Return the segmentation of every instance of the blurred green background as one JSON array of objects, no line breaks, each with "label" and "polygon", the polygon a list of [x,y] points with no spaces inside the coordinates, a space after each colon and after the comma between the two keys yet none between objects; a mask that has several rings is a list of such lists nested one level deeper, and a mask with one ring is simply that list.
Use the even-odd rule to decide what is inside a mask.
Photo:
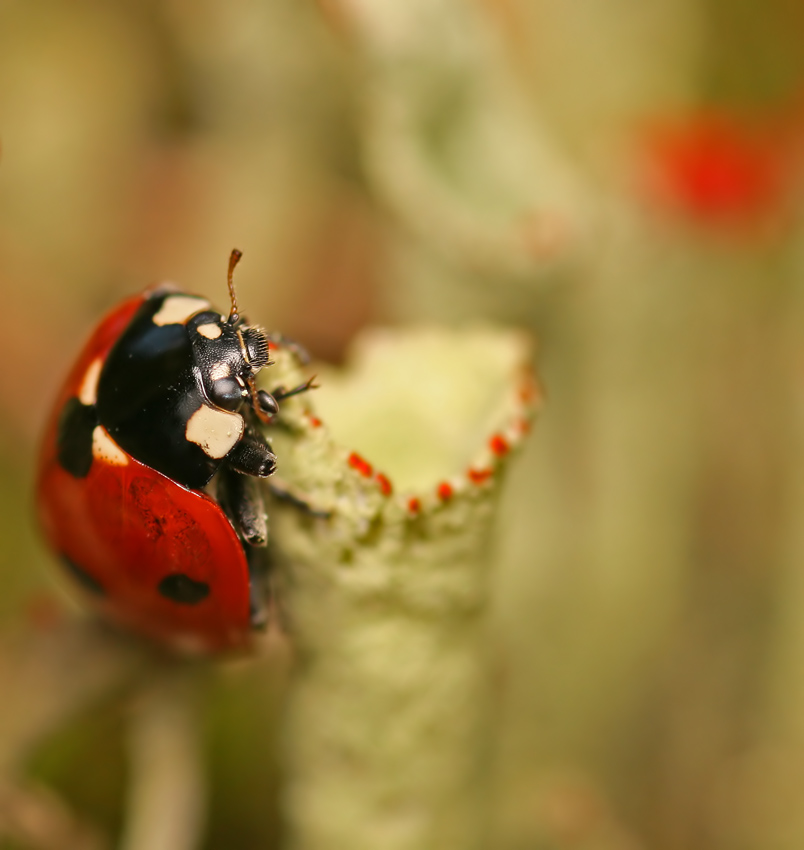
[{"label": "blurred green background", "polygon": [[[320,358],[338,362],[359,328],[375,322],[493,320],[529,328],[537,337],[548,404],[509,483],[500,530],[492,603],[499,736],[494,761],[494,850],[678,850],[800,850],[804,845],[804,340],[804,247],[800,209],[804,123],[804,7],[796,0],[623,0],[582,4],[556,0],[324,0],[122,1],[8,0],[0,5],[0,278],[8,323],[0,336],[0,482],[0,619],[36,627],[42,596],[58,592],[33,526],[30,491],[38,435],[58,381],[97,317],[123,295],[166,278],[225,302],[224,275],[230,248],[244,250],[237,286],[248,315],[299,340]],[[225,673],[210,689],[205,724],[213,794],[207,848],[279,846],[277,729],[287,671],[275,660]],[[113,835],[119,827],[124,783],[123,708],[107,704],[45,742],[32,767],[76,812]]]}]

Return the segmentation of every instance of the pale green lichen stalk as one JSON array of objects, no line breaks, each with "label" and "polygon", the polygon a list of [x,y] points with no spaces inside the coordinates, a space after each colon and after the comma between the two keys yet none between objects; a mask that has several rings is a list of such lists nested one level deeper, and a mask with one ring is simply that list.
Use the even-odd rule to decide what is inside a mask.
[{"label": "pale green lichen stalk", "polygon": [[[311,516],[290,507],[272,513],[272,529],[289,562],[282,595],[300,662],[288,711],[285,808],[293,850],[431,850],[464,850],[485,846],[489,687],[484,619],[490,588],[489,542],[503,465],[526,430],[536,396],[527,341],[516,334],[485,328],[461,332],[434,331],[376,332],[362,340],[348,374],[320,376],[321,390],[282,407],[289,430],[275,442],[283,480],[329,518]],[[305,377],[281,358],[273,374],[285,370],[288,384]]]}]

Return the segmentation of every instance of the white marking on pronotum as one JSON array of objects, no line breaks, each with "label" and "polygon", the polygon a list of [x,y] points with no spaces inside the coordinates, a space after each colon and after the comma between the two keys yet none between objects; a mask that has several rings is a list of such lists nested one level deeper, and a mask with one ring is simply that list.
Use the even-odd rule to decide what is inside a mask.
[{"label": "white marking on pronotum", "polygon": [[244,420],[240,415],[216,409],[203,405],[188,420],[186,428],[186,440],[200,446],[209,457],[217,459],[223,458],[234,446],[242,436],[244,429]]},{"label": "white marking on pronotum", "polygon": [[210,369],[210,378],[214,381],[218,380],[222,378],[230,377],[232,373],[230,364],[224,361],[220,361],[212,366]]},{"label": "white marking on pronotum", "polygon": [[166,298],[158,311],[153,317],[152,322],[158,326],[183,323],[196,313],[211,306],[208,301],[197,296],[177,295],[171,295]]},{"label": "white marking on pronotum", "polygon": [[85,405],[94,405],[97,399],[97,386],[102,364],[102,358],[96,358],[90,365],[85,373],[80,385],[78,393],[78,397],[80,402]]},{"label": "white marking on pronotum", "polygon": [[222,329],[218,324],[212,323],[206,323],[197,327],[197,332],[202,336],[210,340],[219,338],[222,334]]},{"label": "white marking on pronotum", "polygon": [[102,426],[97,426],[93,432],[92,447],[93,457],[98,460],[102,461],[114,466],[126,466],[129,462],[129,458],[117,445],[108,434]]}]

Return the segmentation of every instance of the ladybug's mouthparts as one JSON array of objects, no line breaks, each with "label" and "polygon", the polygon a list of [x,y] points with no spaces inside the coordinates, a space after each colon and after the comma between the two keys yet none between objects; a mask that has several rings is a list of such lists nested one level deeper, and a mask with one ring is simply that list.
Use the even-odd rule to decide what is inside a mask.
[{"label": "ladybug's mouthparts", "polygon": [[253,372],[257,372],[269,363],[269,344],[267,336],[261,329],[254,327],[247,327],[240,331],[245,357]]}]

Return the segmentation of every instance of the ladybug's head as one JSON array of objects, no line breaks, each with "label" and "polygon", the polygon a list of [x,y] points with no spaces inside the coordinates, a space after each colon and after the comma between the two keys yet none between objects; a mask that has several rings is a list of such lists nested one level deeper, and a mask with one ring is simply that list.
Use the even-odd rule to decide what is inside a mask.
[{"label": "ladybug's head", "polygon": [[270,364],[268,335],[260,328],[248,325],[247,320],[239,315],[233,283],[233,271],[242,254],[234,249],[229,260],[228,281],[232,309],[227,319],[211,309],[195,314],[186,324],[192,343],[195,366],[207,397],[214,406],[233,412],[239,411],[244,402],[249,401],[259,417],[264,420],[276,412],[276,402],[264,391],[258,391],[255,386],[256,375],[264,367]]}]

